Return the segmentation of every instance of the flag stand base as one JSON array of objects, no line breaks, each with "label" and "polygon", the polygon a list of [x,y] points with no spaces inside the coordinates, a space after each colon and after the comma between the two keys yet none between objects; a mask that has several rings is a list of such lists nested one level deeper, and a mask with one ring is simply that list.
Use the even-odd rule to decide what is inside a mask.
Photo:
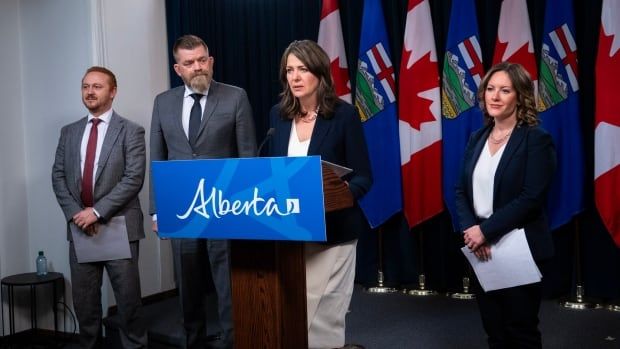
[{"label": "flag stand base", "polygon": [[365,291],[369,293],[379,293],[383,294],[388,293],[393,293],[398,291],[398,289],[394,287],[391,287],[384,285],[384,282],[383,271],[379,269],[378,274],[377,281],[377,285],[373,286],[365,287],[364,290]]},{"label": "flag stand base", "polygon": [[608,309],[608,310],[616,312],[620,312],[620,305],[618,304],[610,304],[605,307]]},{"label": "flag stand base", "polygon": [[430,296],[435,295],[438,293],[437,292],[430,290],[426,289],[425,284],[425,275],[420,273],[419,278],[419,284],[417,289],[412,289],[408,290],[404,288],[403,293],[414,296]]},{"label": "flag stand base", "polygon": [[449,297],[453,299],[467,300],[471,300],[475,299],[475,295],[471,293],[465,292],[457,292],[449,294]]},{"label": "flag stand base", "polygon": [[449,297],[454,299],[467,300],[475,299],[475,295],[474,294],[469,292],[469,281],[470,283],[469,277],[465,276],[462,281],[463,283],[463,291],[461,292],[456,292],[449,294]]},{"label": "flag stand base", "polygon": [[576,295],[574,299],[565,300],[560,302],[561,307],[577,310],[594,309],[601,308],[601,305],[594,302],[590,302],[585,299],[583,295],[583,286],[577,284],[576,289]]},{"label": "flag stand base", "polygon": [[435,295],[438,293],[436,292],[431,290],[421,289],[412,289],[410,290],[404,290],[403,292],[409,295],[416,296],[430,296]]},{"label": "flag stand base", "polygon": [[396,292],[399,290],[397,288],[379,285],[375,286],[364,288],[365,291],[369,293],[381,293],[379,294],[392,293]]}]

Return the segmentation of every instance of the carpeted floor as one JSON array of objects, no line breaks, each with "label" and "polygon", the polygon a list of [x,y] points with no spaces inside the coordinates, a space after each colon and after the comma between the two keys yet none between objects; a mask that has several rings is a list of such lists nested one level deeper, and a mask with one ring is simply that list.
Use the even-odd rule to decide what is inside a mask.
[{"label": "carpeted floor", "polygon": [[[438,349],[486,348],[486,341],[475,300],[456,300],[443,295],[420,297],[405,295],[400,293],[390,294],[369,294],[356,287],[347,319],[347,342],[362,344],[368,349],[407,349],[411,348]],[[557,300],[544,300],[541,308],[540,317],[544,348],[620,348],[620,313],[603,309],[583,310],[572,310],[561,307]]]},{"label": "carpeted floor", "polygon": [[[475,301],[452,299],[444,295],[421,297],[411,296],[400,293],[388,294],[369,294],[357,285],[347,317],[347,343],[363,344],[367,349],[439,349],[486,348],[485,336],[479,318]],[[561,307],[556,300],[544,300],[540,314],[544,348],[620,348],[620,313],[604,309],[584,310],[572,310]],[[171,298],[144,308],[145,318],[149,325],[150,340],[154,344],[150,347],[159,349],[176,348],[182,334],[179,318],[178,298]],[[210,334],[217,331],[213,323],[216,319],[210,319]]]}]

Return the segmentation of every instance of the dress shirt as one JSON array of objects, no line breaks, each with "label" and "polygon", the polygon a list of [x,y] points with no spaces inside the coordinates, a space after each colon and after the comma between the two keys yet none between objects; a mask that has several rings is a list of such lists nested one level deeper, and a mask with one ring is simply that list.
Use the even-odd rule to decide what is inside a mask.
[{"label": "dress shirt", "polygon": [[[93,178],[92,188],[94,189],[95,185],[95,177],[96,179],[100,153],[111,118],[114,109],[110,109],[98,117],[100,121],[97,127],[98,134],[97,138],[97,142],[96,153],[94,161]],[[90,132],[93,124],[91,121],[94,117],[90,112],[88,115],[88,119],[82,138],[80,152],[80,160],[81,172],[84,173],[84,164]]]}]

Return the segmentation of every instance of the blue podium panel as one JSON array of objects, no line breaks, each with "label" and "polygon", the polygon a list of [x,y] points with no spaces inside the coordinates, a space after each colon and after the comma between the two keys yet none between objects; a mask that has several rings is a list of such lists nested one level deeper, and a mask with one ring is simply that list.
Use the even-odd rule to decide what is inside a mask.
[{"label": "blue podium panel", "polygon": [[152,162],[152,174],[157,210],[159,236],[169,238],[211,238],[232,239],[326,241],[321,165],[319,156],[304,157],[288,157],[157,161]]}]

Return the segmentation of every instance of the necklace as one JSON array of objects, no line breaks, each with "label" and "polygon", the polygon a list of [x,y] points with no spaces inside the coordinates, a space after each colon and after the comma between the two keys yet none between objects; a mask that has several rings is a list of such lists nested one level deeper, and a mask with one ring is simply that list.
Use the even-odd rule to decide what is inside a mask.
[{"label": "necklace", "polygon": [[300,120],[307,123],[311,123],[311,122],[315,121],[318,116],[319,108],[321,107],[317,107],[317,109],[311,113],[302,116],[301,114],[299,117]]},{"label": "necklace", "polygon": [[489,141],[494,144],[500,144],[506,141],[510,136],[512,132],[512,130],[511,130],[503,136],[499,138],[495,138],[492,131],[489,136]]}]

